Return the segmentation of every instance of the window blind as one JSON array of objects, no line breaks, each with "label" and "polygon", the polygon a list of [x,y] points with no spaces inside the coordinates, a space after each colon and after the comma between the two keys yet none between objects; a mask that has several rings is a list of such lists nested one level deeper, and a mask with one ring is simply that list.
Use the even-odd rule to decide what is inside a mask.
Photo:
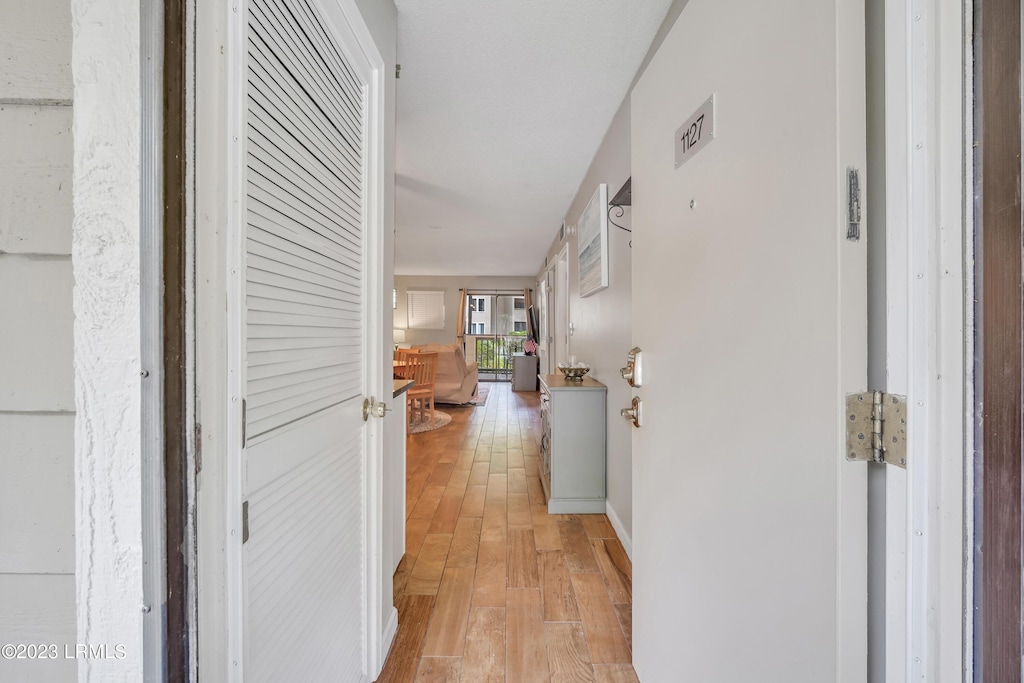
[{"label": "window blind", "polygon": [[444,329],[445,319],[444,291],[408,291],[408,324],[410,329],[440,330]]}]

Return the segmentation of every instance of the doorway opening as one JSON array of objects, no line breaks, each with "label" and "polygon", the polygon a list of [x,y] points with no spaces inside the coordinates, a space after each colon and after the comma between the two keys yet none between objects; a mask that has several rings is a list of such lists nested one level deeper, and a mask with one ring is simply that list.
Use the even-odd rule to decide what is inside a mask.
[{"label": "doorway opening", "polygon": [[467,359],[477,363],[480,381],[511,381],[513,356],[524,351],[523,347],[528,337],[527,308],[523,292],[486,292],[469,290],[467,294],[465,315],[466,325],[465,335]]}]

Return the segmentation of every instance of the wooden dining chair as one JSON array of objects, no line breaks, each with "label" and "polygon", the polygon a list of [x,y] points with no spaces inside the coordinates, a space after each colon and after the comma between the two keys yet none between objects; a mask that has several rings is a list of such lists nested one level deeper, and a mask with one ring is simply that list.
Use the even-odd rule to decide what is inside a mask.
[{"label": "wooden dining chair", "polygon": [[439,355],[436,351],[432,353],[413,353],[408,355],[406,359],[407,367],[411,369],[411,375],[408,379],[413,379],[415,383],[407,392],[407,398],[409,406],[409,418],[411,426],[414,412],[418,409],[415,404],[419,404],[418,410],[421,420],[425,418],[427,405],[430,405],[430,425],[434,419],[434,391]]},{"label": "wooden dining chair", "polygon": [[418,354],[416,350],[400,348],[396,350],[395,356],[394,375],[394,379],[415,379],[412,375],[413,371],[413,367],[409,360],[409,356]]}]

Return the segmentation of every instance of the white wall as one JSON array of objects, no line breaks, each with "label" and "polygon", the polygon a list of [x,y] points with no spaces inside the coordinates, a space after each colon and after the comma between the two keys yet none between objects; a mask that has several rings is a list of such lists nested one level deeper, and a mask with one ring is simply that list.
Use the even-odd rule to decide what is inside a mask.
[{"label": "white wall", "polygon": [[[631,427],[618,412],[629,404],[633,394],[618,372],[626,363],[626,354],[631,348],[631,252],[629,248],[629,234],[609,224],[609,287],[586,298],[578,297],[578,255],[575,235],[559,241],[557,233],[537,278],[541,281],[548,266],[554,263],[565,240],[569,242],[570,279],[569,317],[576,330],[570,339],[570,354],[591,364],[591,376],[608,385],[608,514],[627,551],[631,553],[632,525],[632,462]],[[631,175],[630,156],[630,98],[628,94],[618,109],[564,220],[567,225],[574,225],[600,183],[607,183],[610,201]],[[661,45],[681,14],[689,0],[673,1],[633,81],[633,86]],[[617,223],[631,229],[631,211],[628,207],[621,219],[612,214]],[[554,296],[549,299],[549,309],[554,310]]]},{"label": "white wall", "polygon": [[500,277],[468,275],[464,276],[414,276],[400,275],[395,277],[395,289],[397,289],[397,306],[394,310],[394,329],[408,328],[408,315],[407,294],[408,290],[443,290],[445,294],[445,326],[443,330],[407,330],[405,345],[433,343],[455,343],[457,335],[460,289],[466,289],[483,291],[498,290],[514,290],[533,289],[534,300],[537,295],[535,277]]},{"label": "white wall", "polygon": [[54,643],[61,649],[58,661],[16,661],[0,658],[0,680],[58,681],[75,678],[76,661],[63,659],[63,645],[76,643],[75,588],[74,386],[72,340],[72,144],[71,21],[69,0],[49,0],[31,3],[6,3],[0,28],[0,62],[5,66],[0,88],[0,327],[0,465],[4,468],[0,481],[0,643]]},{"label": "white wall", "polygon": [[124,644],[126,659],[90,659],[79,662],[81,680],[138,680],[142,673],[142,569],[140,313],[139,257],[141,172],[140,21],[138,5],[119,0],[72,0],[75,162],[74,167],[75,216],[72,252],[75,280],[75,400],[78,416],[75,427],[78,642]]},{"label": "white wall", "polygon": [[[555,240],[548,252],[548,264],[555,262],[562,245],[568,242],[569,262],[569,318],[574,328],[569,343],[569,354],[591,366],[590,376],[608,386],[607,407],[607,479],[608,515],[627,550],[631,548],[632,526],[632,454],[630,424],[620,416],[619,409],[629,406],[632,396],[631,389],[618,373],[631,347],[631,266],[630,234],[609,224],[609,287],[584,298],[579,297],[578,245],[576,236],[567,234],[564,241]],[[630,176],[630,102],[628,96],[618,110],[565,217],[566,225],[575,225],[600,183],[608,183],[609,201]],[[631,210],[626,207],[622,218],[611,215],[618,224],[630,229]]]}]

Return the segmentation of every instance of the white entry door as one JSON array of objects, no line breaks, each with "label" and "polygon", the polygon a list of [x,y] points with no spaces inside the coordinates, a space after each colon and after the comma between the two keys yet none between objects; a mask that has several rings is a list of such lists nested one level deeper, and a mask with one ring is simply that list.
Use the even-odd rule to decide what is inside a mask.
[{"label": "white entry door", "polygon": [[[866,390],[866,233],[857,241],[847,240],[847,168],[864,169],[864,9],[859,0],[746,2],[735,0],[690,0],[632,94],[633,258],[633,340],[644,352],[642,426],[634,431],[634,594],[633,637],[635,670],[645,683],[684,681],[852,682],[866,679],[866,465],[844,461],[844,394]],[[676,167],[676,131],[714,94],[713,139]],[[710,115],[700,133],[709,133]]]},{"label": "white entry door", "polygon": [[341,14],[314,0],[250,0],[242,3],[246,41],[244,121],[245,166],[243,314],[240,354],[245,402],[241,489],[247,521],[241,553],[241,647],[246,681],[365,681],[374,635],[367,626],[376,614],[367,586],[378,539],[368,532],[374,463],[379,461],[378,421],[364,422],[363,399],[381,388],[373,370],[383,355],[372,338],[381,314],[372,282],[381,275],[374,253],[376,227],[367,194],[375,178],[368,169],[372,73]]}]

